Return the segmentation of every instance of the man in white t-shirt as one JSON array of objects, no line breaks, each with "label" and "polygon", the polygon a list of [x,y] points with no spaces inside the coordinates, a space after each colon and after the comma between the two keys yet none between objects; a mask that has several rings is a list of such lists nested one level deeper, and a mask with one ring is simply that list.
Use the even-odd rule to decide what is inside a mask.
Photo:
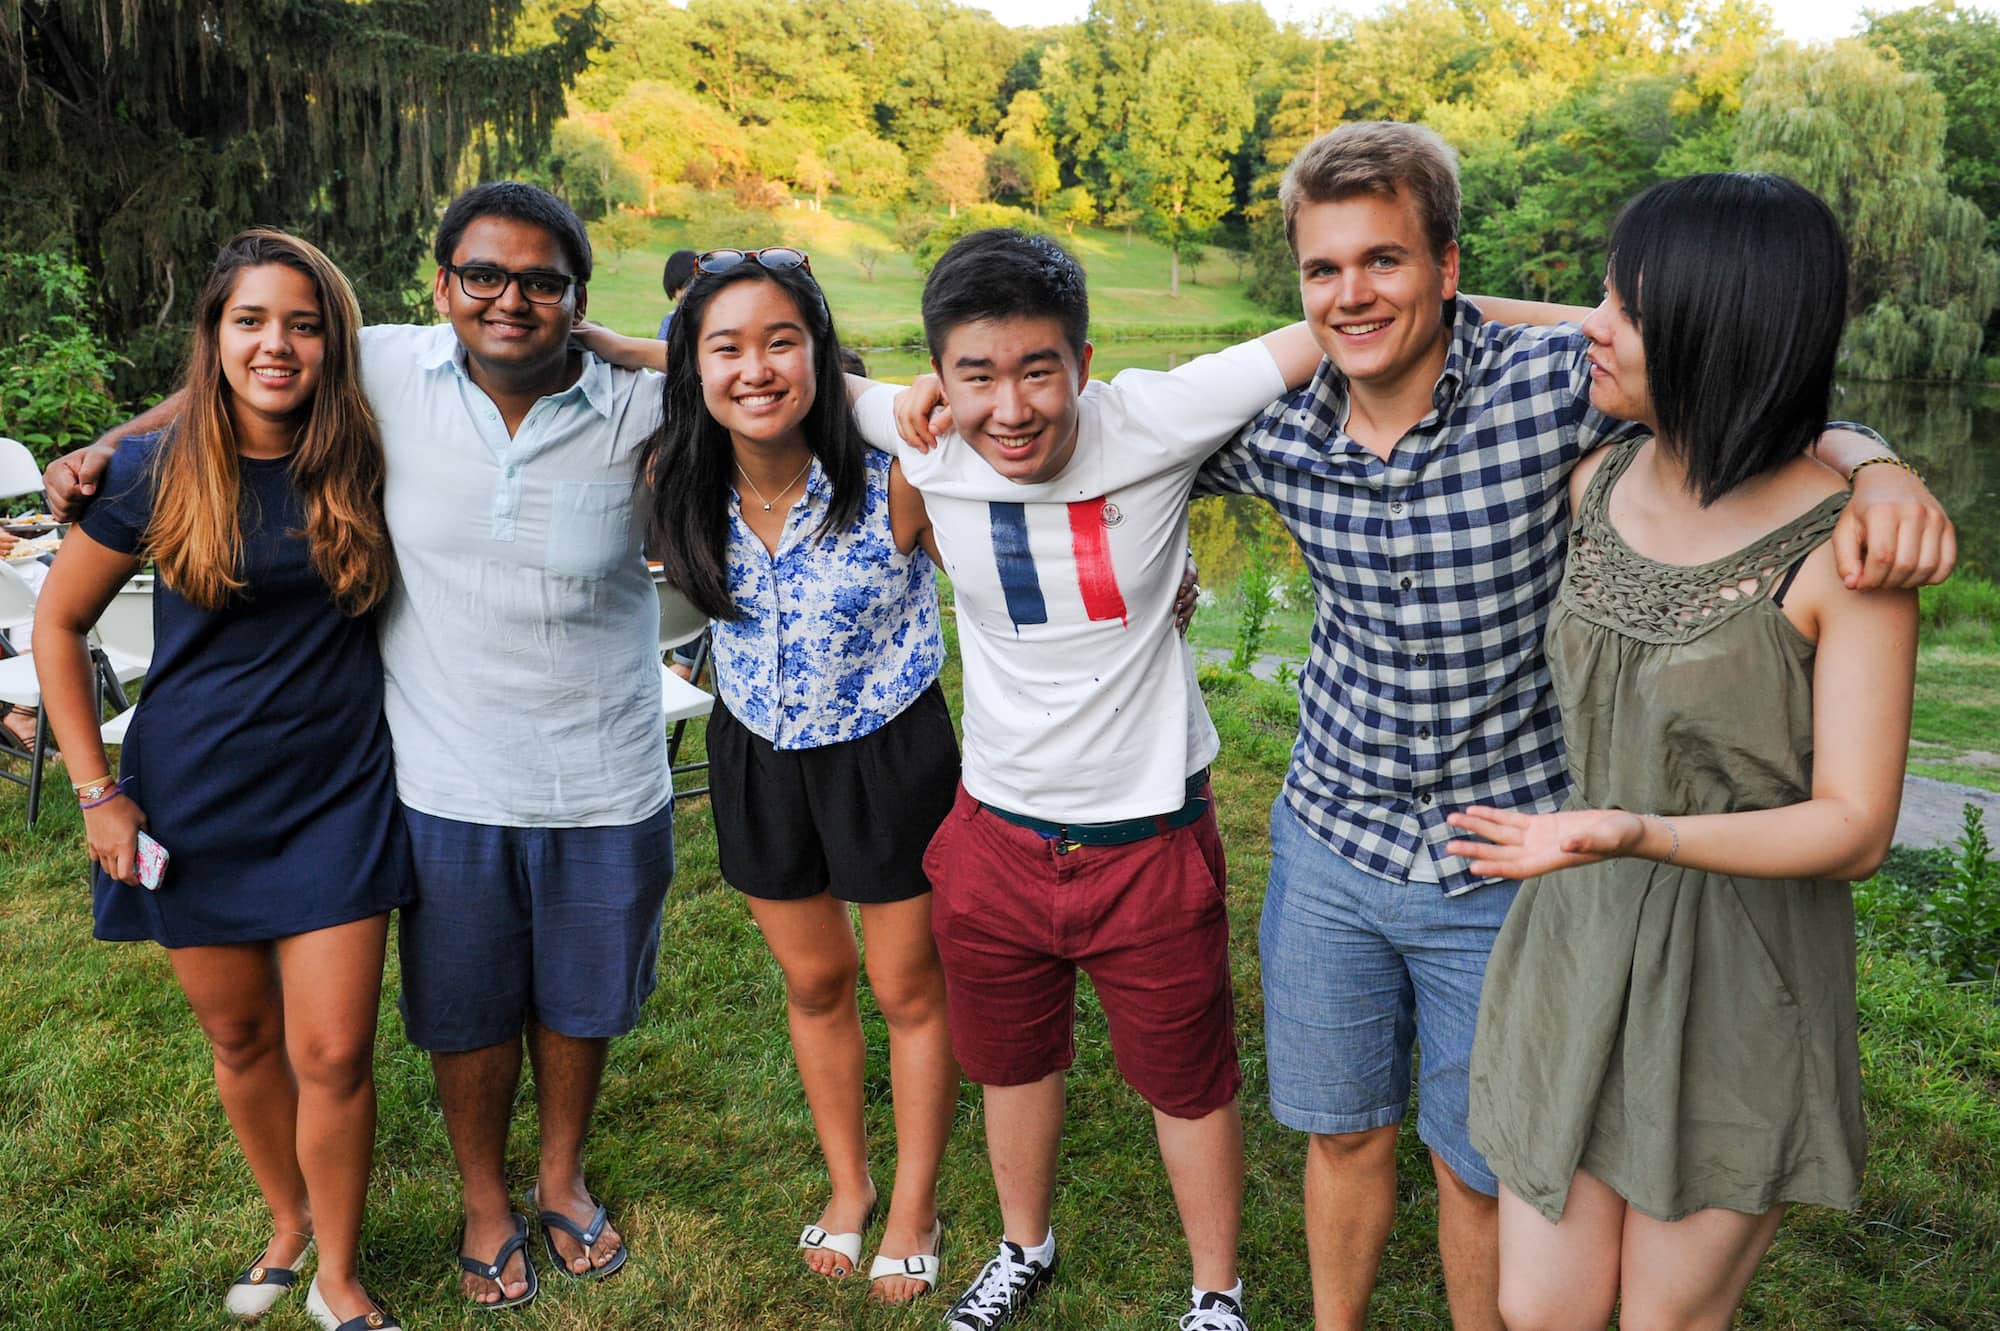
[{"label": "man in white t-shirt", "polygon": [[[955,594],[964,676],[965,755],[960,797],[926,855],[955,1050],[967,1074],[983,1086],[988,1142],[1006,1232],[998,1252],[953,1307],[946,1324],[964,1331],[1005,1325],[1054,1272],[1053,1189],[1072,1037],[1076,969],[1090,975],[1104,1008],[1120,1073],[1148,1102],[1193,1259],[1193,1306],[1181,1325],[1201,1331],[1243,1331],[1236,1257],[1244,1170],[1222,855],[1207,778],[1218,744],[1172,613],[1187,546],[1187,503],[1200,463],[1285,385],[1303,383],[1319,356],[1301,325],[1166,372],[1128,370],[1110,383],[1090,383],[1084,274],[1055,242],[998,229],[961,238],[932,270],[922,301],[927,340],[963,445],[901,453],[905,473],[923,492]],[[871,442],[894,443],[893,390],[875,389],[857,407]]]}]

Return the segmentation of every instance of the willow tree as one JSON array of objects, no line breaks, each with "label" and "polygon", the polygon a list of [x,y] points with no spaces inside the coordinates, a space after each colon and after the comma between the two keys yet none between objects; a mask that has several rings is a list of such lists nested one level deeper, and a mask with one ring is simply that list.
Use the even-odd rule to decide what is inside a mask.
[{"label": "willow tree", "polygon": [[67,251],[98,278],[103,333],[134,360],[127,395],[157,386],[171,362],[196,288],[221,240],[247,224],[282,225],[312,239],[343,265],[373,316],[403,313],[441,201],[469,170],[482,173],[539,149],[563,107],[564,91],[598,43],[596,6],[555,0],[0,0],[0,249]]},{"label": "willow tree", "polygon": [[1905,70],[1894,55],[1845,39],[1826,47],[1777,49],[1761,60],[1745,83],[1737,139],[1738,164],[1746,169],[1782,172],[1822,194],[1842,223],[1852,253],[1849,312],[1853,317],[1843,355],[1852,372],[1870,378],[1964,378],[1977,364],[1985,320],[2000,299],[2000,260],[1986,247],[1987,223],[1975,204],[1949,193],[1943,172],[1944,102],[1925,76]]}]

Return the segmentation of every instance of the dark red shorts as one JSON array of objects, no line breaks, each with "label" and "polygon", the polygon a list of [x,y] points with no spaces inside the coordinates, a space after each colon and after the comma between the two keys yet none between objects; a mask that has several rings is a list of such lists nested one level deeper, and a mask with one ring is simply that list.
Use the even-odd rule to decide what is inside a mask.
[{"label": "dark red shorts", "polygon": [[1212,808],[1188,826],[1125,845],[1059,850],[1057,843],[985,811],[960,785],[955,805],[931,842],[923,866],[933,886],[933,930],[946,975],[949,1022],[956,1054],[968,1078],[985,1085],[1031,1084],[1072,1064],[1076,969],[1089,974],[1105,1012],[1117,1067],[1130,1085],[1155,1108],[1175,1117],[1197,1119],[1233,1101],[1240,1086],[1228,952],[1225,860]]}]

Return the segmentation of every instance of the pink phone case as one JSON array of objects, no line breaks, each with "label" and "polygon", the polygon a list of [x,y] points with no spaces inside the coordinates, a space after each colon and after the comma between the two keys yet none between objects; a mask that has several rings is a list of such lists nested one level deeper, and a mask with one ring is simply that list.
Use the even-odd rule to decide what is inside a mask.
[{"label": "pink phone case", "polygon": [[137,832],[137,863],[140,885],[149,890],[157,890],[162,882],[169,858],[168,851],[144,830]]}]

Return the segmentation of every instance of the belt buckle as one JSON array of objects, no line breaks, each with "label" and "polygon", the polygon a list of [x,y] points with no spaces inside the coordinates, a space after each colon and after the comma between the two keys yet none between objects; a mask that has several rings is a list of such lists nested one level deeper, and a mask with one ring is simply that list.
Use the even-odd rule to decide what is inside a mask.
[{"label": "belt buckle", "polygon": [[[1055,847],[1058,854],[1065,856],[1074,851],[1081,848],[1084,843],[1070,839],[1063,835],[1058,835],[1055,839]],[[1061,830],[1067,833],[1067,826]]]}]

